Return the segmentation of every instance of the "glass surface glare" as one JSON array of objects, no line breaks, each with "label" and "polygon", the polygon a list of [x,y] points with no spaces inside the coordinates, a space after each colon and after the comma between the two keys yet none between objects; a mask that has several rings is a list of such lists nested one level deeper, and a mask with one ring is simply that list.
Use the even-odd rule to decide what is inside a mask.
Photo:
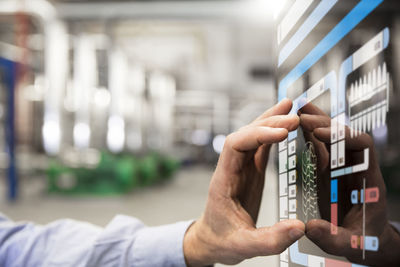
[{"label": "glass surface glare", "polygon": [[[395,104],[399,97],[396,89],[398,62],[397,58],[398,46],[400,5],[395,1],[385,0],[339,1],[335,0],[305,1],[296,0],[289,3],[277,22],[277,41],[278,49],[277,72],[278,99],[289,98],[293,100],[292,114],[300,115],[300,128],[288,134],[288,139],[279,144],[279,216],[281,220],[298,219],[306,223],[307,236],[294,243],[290,248],[281,254],[280,261],[282,266],[400,266],[400,261],[396,245],[400,243],[400,236],[393,226],[391,220],[399,221],[399,212],[392,208],[399,203],[400,188],[393,181],[400,173],[397,166],[400,160],[397,130],[400,110]],[[293,9],[300,11],[293,17]]]}]

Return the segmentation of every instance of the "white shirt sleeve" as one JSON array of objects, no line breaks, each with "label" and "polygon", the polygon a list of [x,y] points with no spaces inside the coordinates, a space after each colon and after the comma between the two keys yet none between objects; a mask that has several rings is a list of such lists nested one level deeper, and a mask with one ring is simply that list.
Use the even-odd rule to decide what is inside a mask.
[{"label": "white shirt sleeve", "polygon": [[27,223],[15,223],[0,214],[0,266],[8,267],[53,266],[61,267],[66,266],[120,267],[131,266],[139,267],[148,266],[167,266],[173,267],[186,266],[183,253],[183,238],[192,221],[182,222],[156,227],[147,227],[141,222],[134,218],[120,215],[115,217],[105,228],[98,227],[91,224],[69,220],[62,220],[43,226]]}]

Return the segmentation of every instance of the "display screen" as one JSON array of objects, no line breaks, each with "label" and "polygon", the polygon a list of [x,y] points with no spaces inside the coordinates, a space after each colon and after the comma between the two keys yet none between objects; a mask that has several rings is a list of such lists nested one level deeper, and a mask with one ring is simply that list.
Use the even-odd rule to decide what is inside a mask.
[{"label": "display screen", "polygon": [[392,256],[385,251],[393,235],[390,219],[397,219],[387,204],[398,201],[400,187],[395,177],[399,172],[399,152],[398,129],[399,115],[396,71],[398,67],[396,40],[400,38],[399,28],[400,3],[395,1],[370,0],[352,1],[322,0],[297,0],[288,2],[277,23],[277,75],[278,101],[288,98],[294,101],[291,113],[300,115],[300,128],[290,133],[287,139],[279,144],[278,154],[279,186],[279,220],[298,219],[306,223],[306,230],[311,234],[295,243],[280,256],[280,266],[375,266],[390,262]]}]

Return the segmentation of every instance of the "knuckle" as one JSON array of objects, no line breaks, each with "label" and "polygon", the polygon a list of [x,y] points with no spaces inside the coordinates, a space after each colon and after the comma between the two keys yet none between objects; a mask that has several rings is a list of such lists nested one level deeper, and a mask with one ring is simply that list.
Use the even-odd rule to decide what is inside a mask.
[{"label": "knuckle", "polygon": [[226,137],[224,146],[231,147],[233,146],[234,142],[235,133],[232,133],[230,134]]}]

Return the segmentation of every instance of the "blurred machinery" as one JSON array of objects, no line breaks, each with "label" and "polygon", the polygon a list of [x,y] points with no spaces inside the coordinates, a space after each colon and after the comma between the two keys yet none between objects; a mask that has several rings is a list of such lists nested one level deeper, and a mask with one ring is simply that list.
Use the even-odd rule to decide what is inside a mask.
[{"label": "blurred machinery", "polygon": [[[81,2],[60,0],[5,0],[0,2],[0,56],[16,64],[18,72],[13,76],[14,88],[2,91],[0,113],[2,120],[0,135],[6,135],[0,141],[2,153],[0,159],[2,170],[8,170],[11,200],[16,197],[17,172],[11,170],[16,165],[20,179],[48,175],[51,191],[82,191],[85,186],[80,181],[98,182],[99,187],[85,188],[90,192],[105,192],[107,177],[115,178],[113,187],[109,183],[108,190],[114,191],[131,176],[129,189],[136,184],[145,184],[152,180],[143,177],[167,177],[176,167],[174,159],[184,164],[199,163],[215,163],[227,134],[249,122],[274,102],[274,95],[264,93],[273,90],[273,76],[272,43],[268,33],[272,33],[272,14],[265,16],[266,4],[262,1],[251,0],[235,1],[184,1],[168,2],[114,1],[110,2],[96,1]],[[151,171],[153,175],[144,175],[147,165]],[[4,88],[8,79],[3,75],[1,79]],[[15,94],[15,101],[5,100]]]}]

